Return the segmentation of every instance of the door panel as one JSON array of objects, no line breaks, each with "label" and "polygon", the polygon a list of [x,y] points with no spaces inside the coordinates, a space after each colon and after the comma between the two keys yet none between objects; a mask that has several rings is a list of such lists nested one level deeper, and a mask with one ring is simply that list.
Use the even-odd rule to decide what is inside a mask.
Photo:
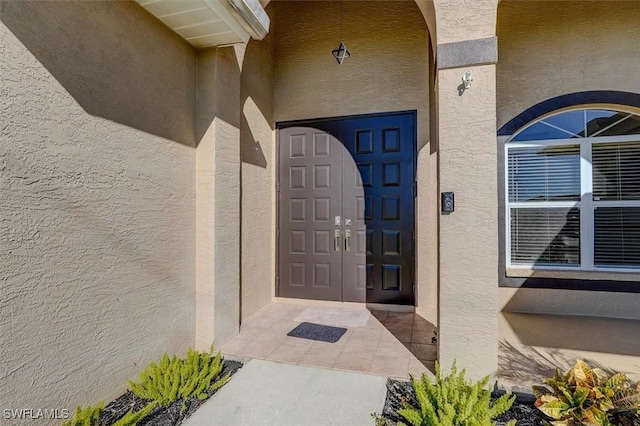
[{"label": "door panel", "polygon": [[342,142],[353,158],[360,172],[364,191],[365,207],[364,213],[367,237],[367,246],[366,262],[370,276],[368,282],[366,302],[377,303],[414,304],[414,285],[414,193],[415,171],[414,161],[415,139],[414,114],[399,114],[382,117],[348,119],[343,122],[343,131]]},{"label": "door panel", "polygon": [[343,146],[343,196],[342,200],[343,222],[343,232],[345,243],[342,259],[343,265],[343,301],[350,302],[366,302],[366,285],[367,271],[366,248],[366,227],[364,218],[365,204],[364,190],[357,165],[350,153]]},{"label": "door panel", "polygon": [[279,260],[280,296],[285,297],[330,300],[341,300],[342,294],[341,247],[335,245],[334,217],[341,214],[342,173],[340,152],[343,148],[339,141],[326,133],[312,128],[297,127],[280,130],[279,134],[280,150],[280,171]]},{"label": "door panel", "polygon": [[[315,121],[292,127],[280,126],[280,179],[279,258],[280,296],[358,302],[414,304],[414,243],[415,113],[401,113],[373,117]],[[340,215],[340,223],[336,226],[335,217]]]}]

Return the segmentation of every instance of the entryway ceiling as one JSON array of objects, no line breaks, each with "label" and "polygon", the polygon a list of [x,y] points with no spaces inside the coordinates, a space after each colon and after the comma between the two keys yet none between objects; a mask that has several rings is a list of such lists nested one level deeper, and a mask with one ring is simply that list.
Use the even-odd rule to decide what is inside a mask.
[{"label": "entryway ceiling", "polygon": [[[251,24],[237,12],[228,0],[134,0],[197,49],[225,45],[248,42],[250,37],[259,38],[251,28]],[[269,20],[258,0],[242,0],[235,3],[242,3],[246,10],[255,17],[254,22],[258,22],[268,30]]]}]

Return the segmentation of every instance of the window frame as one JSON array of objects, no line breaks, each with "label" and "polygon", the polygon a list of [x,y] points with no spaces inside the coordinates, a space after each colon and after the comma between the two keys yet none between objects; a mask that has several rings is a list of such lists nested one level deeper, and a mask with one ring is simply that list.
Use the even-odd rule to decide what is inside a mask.
[{"label": "window frame", "polygon": [[[592,155],[594,145],[630,142],[640,142],[640,135],[597,136],[599,133],[629,118],[628,116],[600,130],[593,136],[582,136],[570,137],[570,132],[561,128],[569,137],[564,139],[551,139],[524,141],[512,141],[521,133],[530,127],[548,118],[568,112],[583,111],[586,120],[587,110],[608,110],[633,115],[640,117],[640,113],[623,108],[604,105],[600,106],[582,106],[557,110],[531,121],[517,131],[505,141],[503,154],[504,192],[503,197],[504,205],[505,265],[507,270],[527,270],[593,272],[630,273],[640,273],[640,265],[632,267],[621,267],[617,265],[595,265],[595,207],[640,207],[640,200],[593,200],[593,178]],[[534,148],[578,144],[580,152],[580,196],[578,201],[542,201],[510,202],[509,197],[509,152],[511,148]],[[512,263],[512,246],[511,237],[512,231],[511,208],[553,208],[561,208],[579,207],[580,212],[580,266],[558,264]]]}]

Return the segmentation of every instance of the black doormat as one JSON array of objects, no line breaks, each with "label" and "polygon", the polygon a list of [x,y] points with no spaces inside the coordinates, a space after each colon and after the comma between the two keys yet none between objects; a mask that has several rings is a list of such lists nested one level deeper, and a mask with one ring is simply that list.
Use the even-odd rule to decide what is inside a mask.
[{"label": "black doormat", "polygon": [[338,341],[347,330],[346,328],[328,326],[306,322],[303,322],[293,329],[287,335],[292,337],[296,337],[325,342],[334,343]]}]

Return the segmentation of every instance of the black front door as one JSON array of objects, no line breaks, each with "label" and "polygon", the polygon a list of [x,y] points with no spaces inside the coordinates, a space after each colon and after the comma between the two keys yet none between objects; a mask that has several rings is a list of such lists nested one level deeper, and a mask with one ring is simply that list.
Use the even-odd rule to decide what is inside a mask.
[{"label": "black front door", "polygon": [[[416,147],[416,116],[414,112],[395,113],[279,124],[280,158],[280,184],[283,189],[279,198],[279,230],[283,231],[279,240],[279,295],[286,297],[302,297],[375,303],[414,304],[415,151]],[[334,178],[330,182],[340,182],[339,188],[332,184],[331,191],[309,184],[306,191],[296,191],[290,182],[296,171],[309,169],[309,181],[315,181],[315,170],[334,170],[340,168],[341,176]],[[322,160],[314,147],[319,145],[323,133],[340,145],[342,154],[332,155],[332,160]],[[293,219],[291,205],[302,204],[302,197],[308,198],[309,209],[307,217],[314,219],[304,224]],[[325,221],[316,220],[313,205],[328,197],[332,199],[324,204],[333,206]],[[316,240],[315,235],[326,234],[328,246],[330,237],[332,250],[318,251],[311,242]],[[341,271],[339,282],[334,274],[326,272],[326,284],[319,286],[315,271],[335,271],[338,267]],[[308,141],[308,148],[299,148],[308,155],[308,160],[291,154],[296,143],[303,147],[303,139]],[[308,249],[291,250],[289,239],[295,243],[296,239],[309,241]],[[320,296],[329,287],[335,296]]]}]

